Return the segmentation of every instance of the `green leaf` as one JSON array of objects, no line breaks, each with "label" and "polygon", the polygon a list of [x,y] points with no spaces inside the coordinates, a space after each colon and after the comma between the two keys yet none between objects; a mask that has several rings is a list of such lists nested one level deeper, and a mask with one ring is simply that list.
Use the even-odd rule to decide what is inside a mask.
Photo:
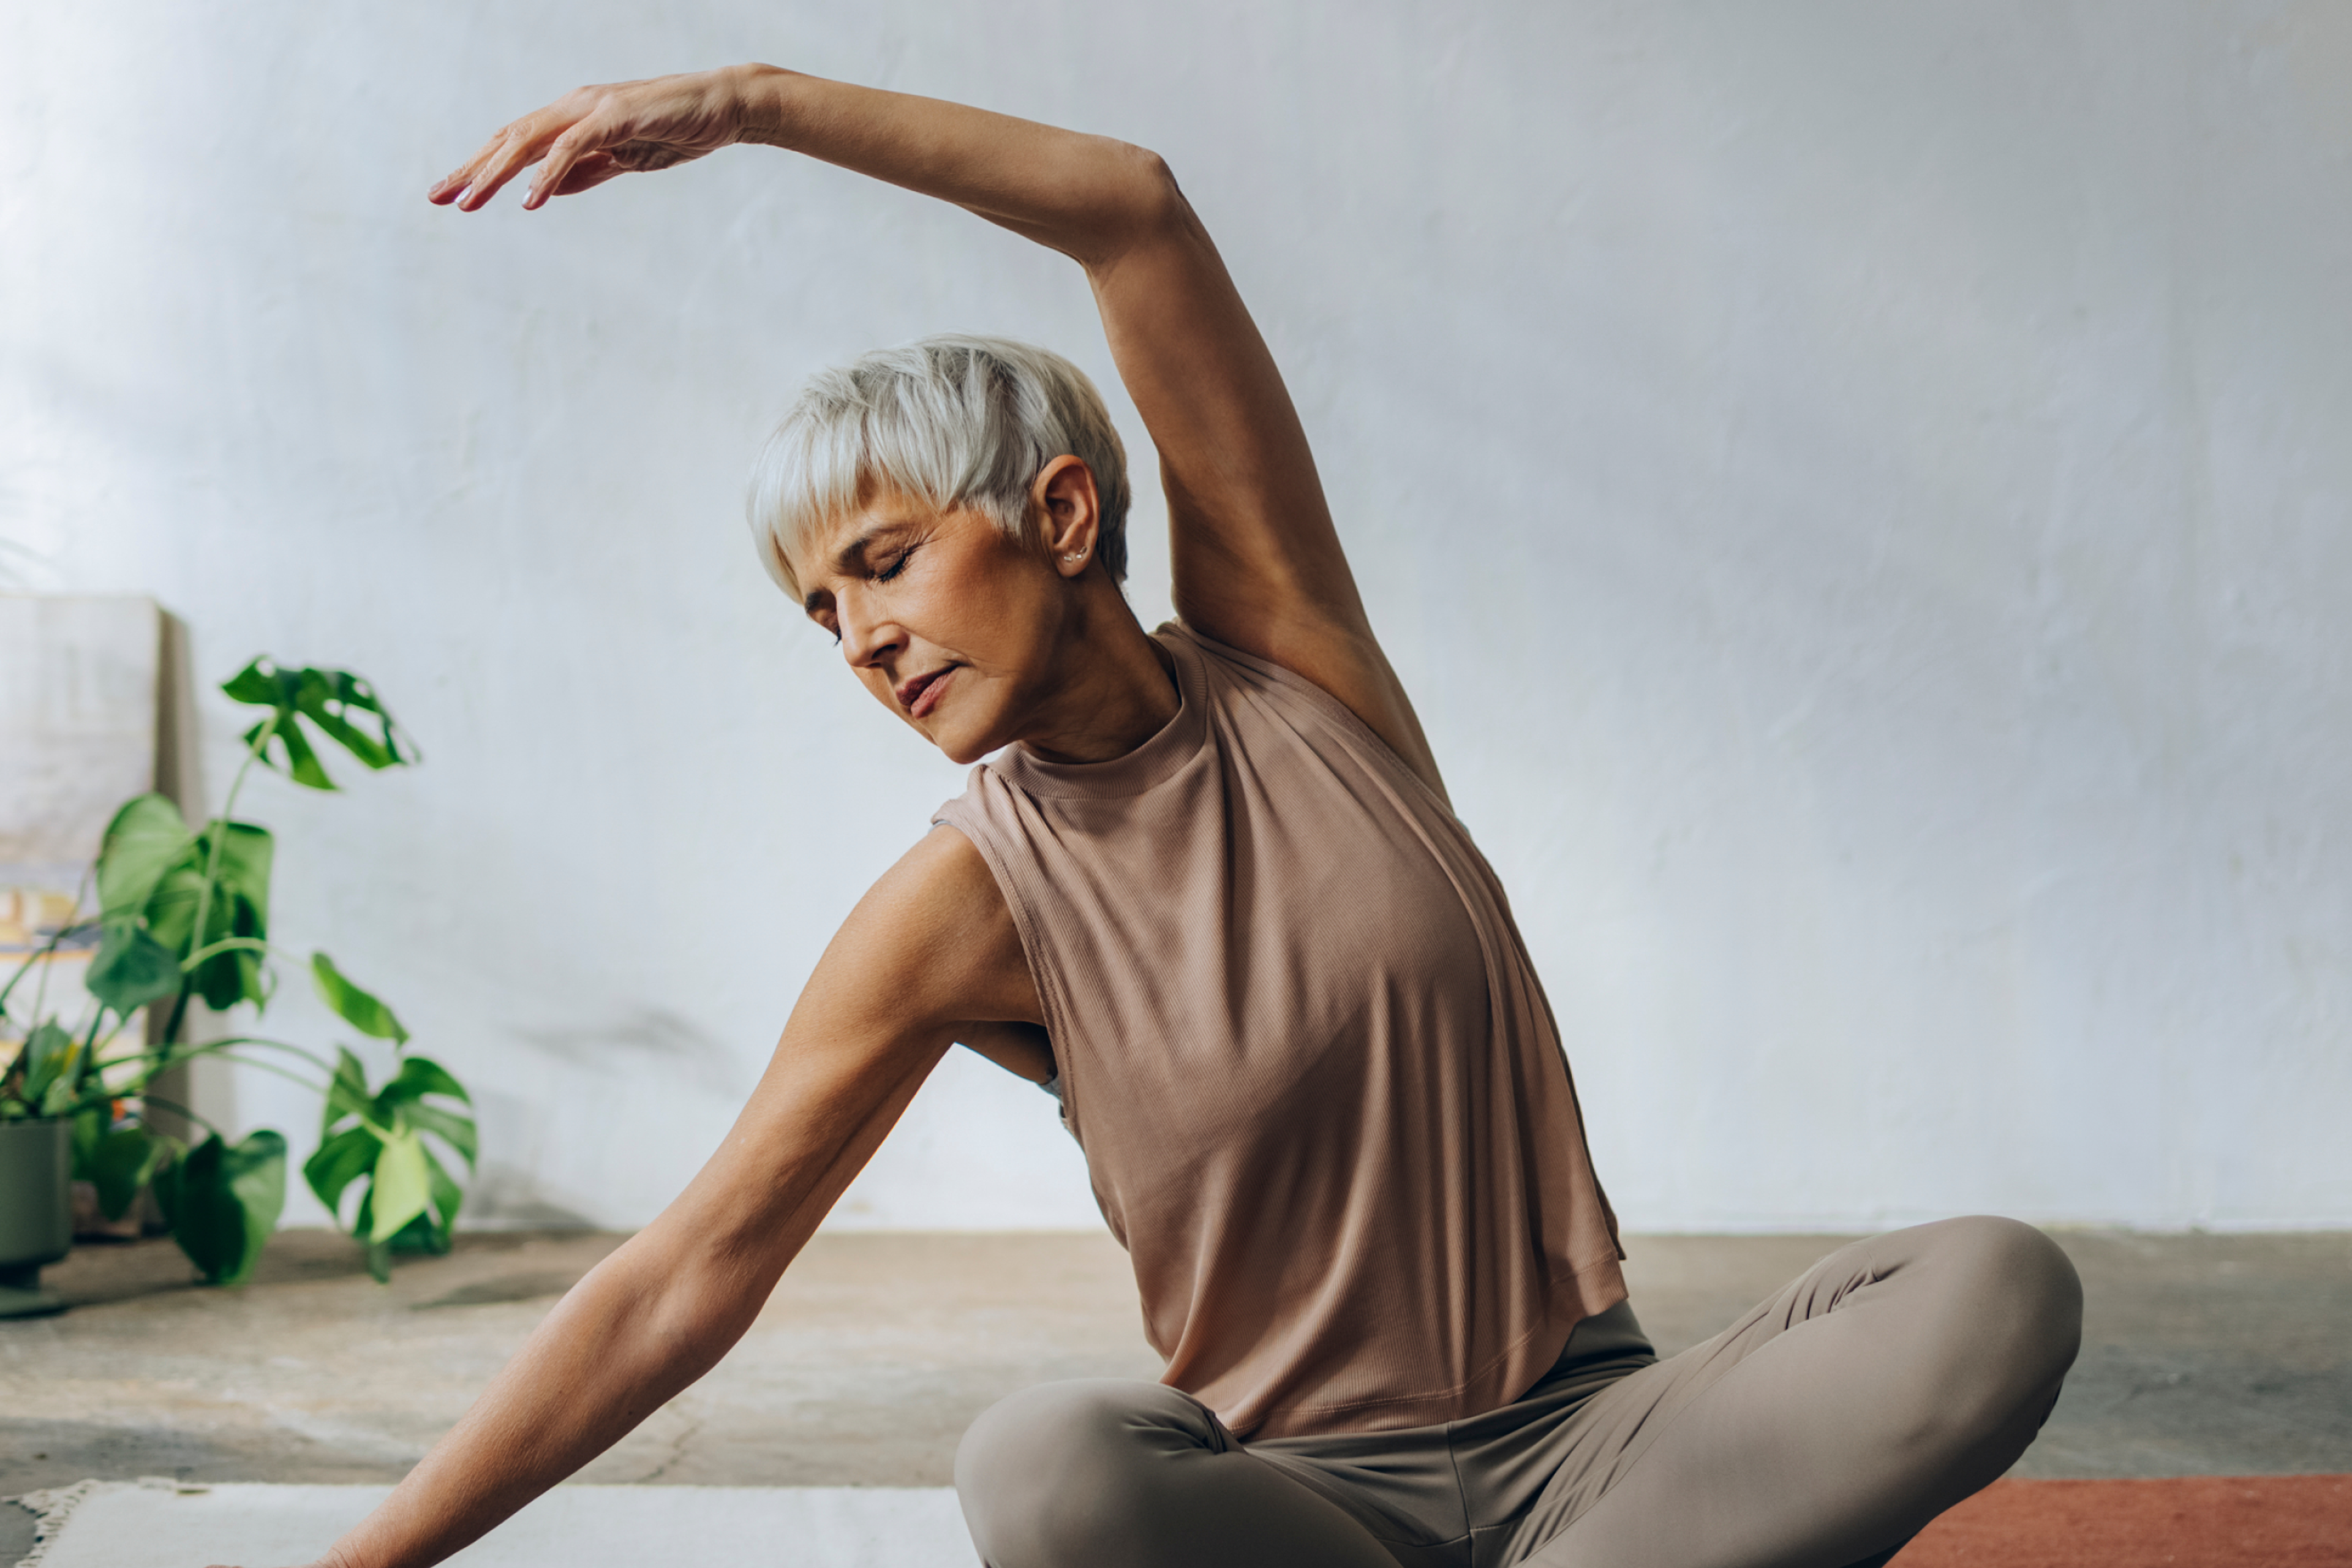
[{"label": "green leaf", "polygon": [[455,1221],[463,1201],[463,1190],[427,1147],[425,1152],[430,1175],[431,1210],[393,1239],[395,1249],[403,1246],[403,1238],[412,1236],[422,1223],[425,1228],[422,1249],[436,1255],[446,1255],[451,1248]]},{"label": "green leaf", "polygon": [[[372,771],[420,761],[411,743],[404,748],[404,738],[366,680],[346,671],[306,669],[302,671],[297,703],[299,712]],[[379,734],[372,736],[352,720],[354,715],[373,716]]]},{"label": "green leaf", "polygon": [[201,866],[195,862],[193,852],[188,858],[168,868],[148,900],[142,915],[152,934],[183,958],[191,949],[189,939],[204,879]]},{"label": "green leaf", "polygon": [[[205,867],[210,863],[214,824],[194,837],[188,857],[166,869],[148,900],[144,913],[149,931],[184,963],[188,954],[232,936],[266,942],[274,840],[268,830],[252,824],[235,823],[223,835],[216,881],[201,935],[192,930],[205,885]],[[260,953],[242,949],[215,954],[197,964],[193,984],[209,1006],[223,1012],[245,1000],[266,1005],[270,990]]]},{"label": "green leaf", "polygon": [[111,1115],[110,1107],[95,1106],[73,1116],[69,1142],[71,1175],[74,1180],[93,1180],[96,1153],[110,1129]]},{"label": "green leaf", "polygon": [[172,1146],[168,1142],[139,1126],[115,1129],[99,1142],[90,1161],[90,1169],[101,1211],[109,1220],[121,1219],[160,1165],[171,1157]]},{"label": "green leaf", "polygon": [[239,703],[291,709],[295,698],[299,677],[277,670],[266,656],[257,657],[236,674],[222,684],[220,690]]},{"label": "green leaf", "polygon": [[313,981],[320,995],[337,1014],[364,1034],[404,1045],[410,1036],[385,1004],[342,975],[324,952],[314,952],[312,962]]},{"label": "green leaf", "polygon": [[430,1200],[430,1171],[427,1154],[416,1132],[403,1126],[384,1141],[376,1159],[371,1192],[372,1222],[368,1240],[386,1243],[414,1218],[426,1210]]},{"label": "green leaf", "polygon": [[239,1284],[250,1278],[284,1205],[287,1148],[281,1135],[265,1128],[230,1147],[215,1133],[156,1175],[153,1185],[171,1222],[175,1241],[209,1283]]},{"label": "green leaf", "polygon": [[[266,743],[262,743],[259,755],[265,764],[285,773],[295,782],[318,790],[331,792],[338,789],[318,759],[293,712],[283,712]],[[269,725],[266,721],[245,732],[243,738],[248,748],[256,746]],[[271,753],[273,747],[282,750],[285,755],[283,763]]]},{"label": "green leaf", "polygon": [[[249,823],[230,823],[222,846],[218,872],[220,890],[227,894],[246,910],[253,930],[239,929],[235,934],[266,938],[274,855],[274,837],[268,829]],[[197,837],[201,854],[210,855],[209,829]]]},{"label": "green leaf", "polygon": [[322,1140],[332,1134],[337,1123],[348,1116],[366,1120],[373,1114],[362,1065],[347,1047],[337,1047],[337,1065],[323,1101],[320,1132]]},{"label": "green leaf", "polygon": [[[174,925],[159,917],[151,902],[150,924],[161,940],[174,945],[182,956],[230,937],[267,942],[274,839],[268,830],[253,824],[231,823],[222,839],[215,894],[206,917],[206,931],[173,942],[173,934],[193,925],[194,892],[202,887],[200,873],[184,889],[176,872],[167,877],[157,896],[186,900],[186,911]],[[194,982],[209,1007],[221,1012],[247,1000],[265,1007],[270,994],[261,954],[248,948],[217,953],[197,964]],[[209,864],[212,843],[211,826],[196,837],[196,865]]]},{"label": "green leaf", "polygon": [[24,1099],[38,1107],[53,1084],[62,1083],[77,1054],[78,1045],[72,1034],[51,1019],[37,1026],[27,1037],[22,1052],[25,1068]]},{"label": "green leaf", "polygon": [[443,1095],[470,1105],[470,1097],[458,1081],[431,1058],[412,1055],[402,1058],[402,1064],[394,1077],[376,1097],[379,1111],[388,1115],[392,1108],[415,1102],[425,1094]]},{"label": "green leaf", "polygon": [[111,921],[134,917],[143,910],[164,874],[189,857],[194,843],[176,805],[159,794],[137,795],[120,808],[103,834],[96,871],[102,918]]},{"label": "green leaf", "polygon": [[302,1173],[323,1205],[341,1221],[341,1203],[350,1184],[374,1170],[382,1141],[363,1127],[355,1127],[327,1140],[305,1163]]},{"label": "green leaf", "polygon": [[105,924],[100,946],[87,972],[85,984],[91,995],[124,1019],[143,1005],[178,995],[184,981],[179,956],[136,921],[115,920]]},{"label": "green leaf", "polygon": [[416,1103],[404,1107],[403,1114],[418,1131],[434,1135],[448,1144],[466,1163],[470,1171],[475,1165],[478,1152],[476,1124],[472,1118],[451,1112],[434,1105]]},{"label": "green leaf", "polygon": [[[302,727],[306,721],[371,770],[407,764],[421,759],[365,679],[346,671],[317,668],[287,669],[264,658],[256,659],[221,688],[236,701],[275,710],[275,727],[267,720],[247,731],[245,739],[266,764],[312,788],[335,789]],[[267,743],[260,742],[264,729],[272,730]]]}]

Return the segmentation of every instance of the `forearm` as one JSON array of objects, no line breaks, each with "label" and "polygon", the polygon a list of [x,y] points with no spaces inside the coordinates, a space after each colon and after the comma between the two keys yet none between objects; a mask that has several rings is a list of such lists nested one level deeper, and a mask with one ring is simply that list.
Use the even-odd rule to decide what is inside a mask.
[{"label": "forearm", "polygon": [[728,1289],[703,1270],[669,1268],[653,1231],[626,1243],[561,1301],[471,1409],[367,1520],[338,1542],[328,1561],[341,1568],[419,1568],[454,1554],[609,1447],[708,1370],[741,1334],[764,1295]]},{"label": "forearm", "polygon": [[1094,268],[1172,214],[1175,192],[1163,163],[1153,154],[1114,139],[1076,132],[955,103],[836,82],[767,66],[740,67],[743,140],[782,147],[929,195],[952,202]]},{"label": "forearm", "polygon": [[926,1034],[911,1052],[780,1052],[723,1146],[680,1197],[566,1295],[471,1409],[370,1518],[338,1542],[327,1561],[334,1568],[424,1568],[463,1548],[605,1449],[713,1366],[747,1330],[783,1271],[896,1121],[947,1045]]}]

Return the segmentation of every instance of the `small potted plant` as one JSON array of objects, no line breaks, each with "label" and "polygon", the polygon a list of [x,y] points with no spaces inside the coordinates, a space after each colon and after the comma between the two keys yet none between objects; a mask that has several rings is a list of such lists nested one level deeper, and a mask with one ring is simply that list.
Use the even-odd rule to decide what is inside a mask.
[{"label": "small potted plant", "polygon": [[[303,1169],[312,1189],[365,1248],[370,1271],[383,1280],[396,1251],[446,1251],[463,1191],[450,1166],[474,1166],[477,1136],[466,1089],[438,1063],[404,1050],[410,1036],[386,1004],[346,977],[325,952],[312,952],[304,966],[326,1005],[361,1034],[392,1043],[399,1062],[386,1083],[372,1088],[358,1057],[340,1045],[331,1058],[295,1043],[246,1032],[198,1042],[188,1038],[194,1002],[219,1015],[267,1008],[283,952],[269,942],[269,889],[276,843],[267,828],[234,818],[236,801],[257,763],[316,790],[336,789],[318,753],[329,742],[373,770],[413,763],[418,755],[364,680],[343,670],[281,668],[257,658],[221,688],[231,699],[268,710],[244,738],[247,751],[220,814],[193,833],[169,799],[151,794],[126,802],[107,827],[95,869],[97,918],[70,920],[0,988],[0,1024],[8,1023],[8,999],[35,963],[66,941],[97,936],[81,1017],[34,1019],[0,1076],[0,1316],[58,1309],[33,1279],[41,1265],[63,1255],[71,1229],[64,1175],[94,1183],[102,1213],[119,1218],[151,1187],[174,1239],[207,1282],[231,1285],[249,1279],[283,1206],[288,1144],[276,1130],[257,1130],[237,1142],[154,1090],[164,1071],[198,1058],[219,1056],[307,1083],[322,1095],[321,1145]],[[184,1117],[203,1133],[192,1144],[151,1123],[156,1110]],[[143,1008],[160,1021],[130,1049],[112,1047]]]},{"label": "small potted plant", "polygon": [[[70,1127],[62,1120],[22,1117],[0,1120],[0,1319],[36,1315],[61,1310],[62,1302],[38,1287],[39,1268],[66,1256],[73,1238],[70,1191]],[[28,1038],[9,1075],[20,1079],[24,1058],[38,1048],[45,1061],[54,1060],[57,1046],[53,1037]]]}]

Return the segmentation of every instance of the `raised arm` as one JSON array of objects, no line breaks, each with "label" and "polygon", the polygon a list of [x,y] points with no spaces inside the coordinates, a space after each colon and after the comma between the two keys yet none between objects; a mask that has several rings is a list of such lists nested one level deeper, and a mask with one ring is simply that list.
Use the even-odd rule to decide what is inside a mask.
[{"label": "raised arm", "polygon": [[1411,704],[1377,644],[1333,524],[1305,435],[1279,374],[1206,231],[1158,156],[1125,143],[938,100],[849,86],[764,66],[585,89],[514,123],[432,193],[434,200],[476,209],[527,167],[543,163],[525,205],[589,188],[626,171],[663,168],[739,141],[778,145],[950,202],[1071,257],[1087,269],[1118,370],[1159,450],[1170,508],[1175,603],[1184,621],[1209,637],[1281,665],[1325,688],[1361,718],[1435,788],[1443,785]]},{"label": "raised arm", "polygon": [[716,1363],[747,1330],[793,1257],[890,1129],[968,1016],[1034,1020],[1037,1001],[1009,913],[980,854],[955,830],[936,829],[868,893],[831,943],[794,1010],[772,1061],[721,1148],[662,1215],[601,1263],[557,1305],[484,1394],[373,1514],[338,1542],[321,1568],[424,1568],[463,1548],[600,1453]]}]

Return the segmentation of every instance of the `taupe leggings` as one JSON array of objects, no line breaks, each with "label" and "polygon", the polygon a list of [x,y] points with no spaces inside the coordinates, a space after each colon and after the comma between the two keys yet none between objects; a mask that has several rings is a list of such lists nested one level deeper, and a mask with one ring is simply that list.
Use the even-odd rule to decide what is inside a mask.
[{"label": "taupe leggings", "polygon": [[2067,1258],[2037,1229],[1981,1216],[1900,1230],[1838,1249],[1712,1340],[1664,1362],[1654,1358],[1627,1307],[1582,1324],[1554,1370],[1509,1406],[1441,1426],[1243,1443],[1192,1397],[1159,1384],[1098,1379],[1045,1384],[986,1411],[962,1440],[955,1479],[973,1540],[989,1568],[1829,1568],[1882,1563],[1935,1515],[1996,1479],[2022,1452],[2050,1410],[2079,1342],[2081,1287]]}]

